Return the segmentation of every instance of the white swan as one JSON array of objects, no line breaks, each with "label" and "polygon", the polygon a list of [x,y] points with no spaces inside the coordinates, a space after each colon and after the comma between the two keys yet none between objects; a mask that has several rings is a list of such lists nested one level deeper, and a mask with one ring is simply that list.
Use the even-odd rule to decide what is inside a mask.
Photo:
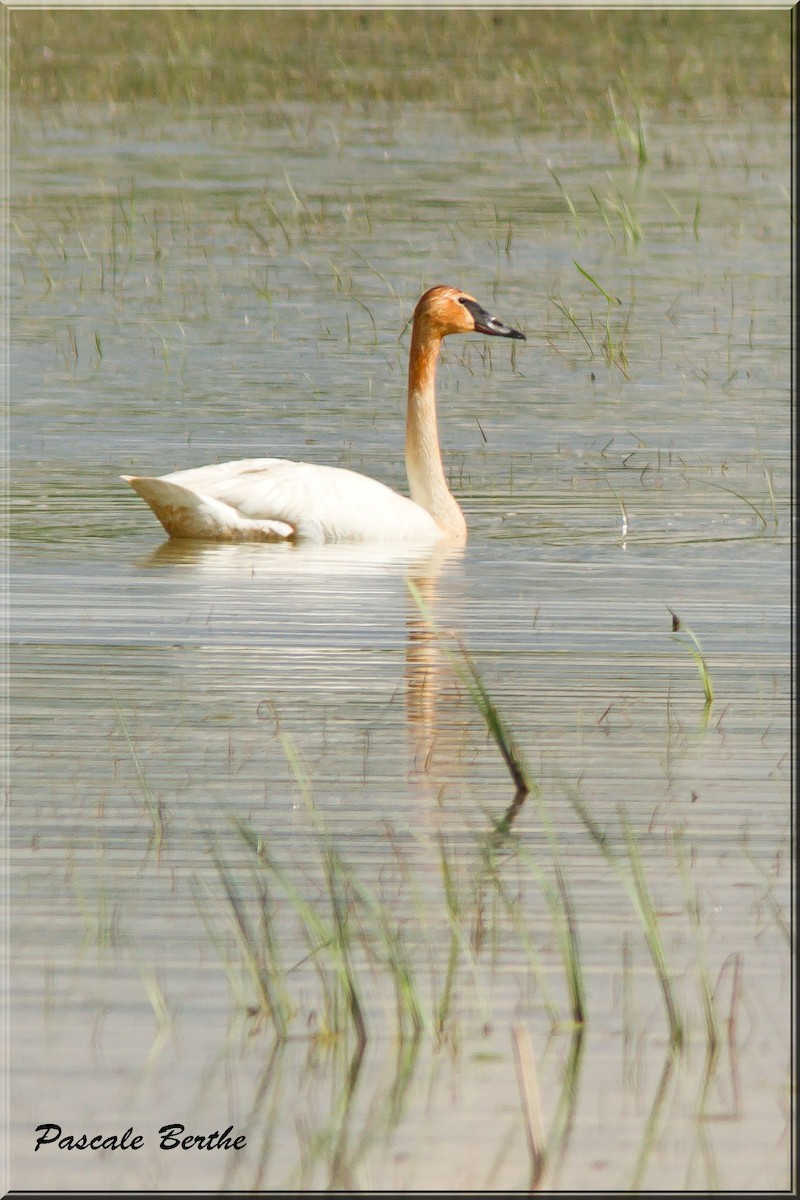
[{"label": "white swan", "polygon": [[171,537],[230,542],[308,540],[319,542],[360,541],[465,542],[467,533],[463,512],[447,486],[440,452],[435,405],[435,373],[442,338],[448,334],[473,332],[524,340],[525,335],[492,317],[470,294],[441,284],[426,291],[415,308],[410,349],[405,460],[411,500],[375,480],[347,469],[269,458],[247,459],[176,472],[157,478],[122,476],[149,505]]}]

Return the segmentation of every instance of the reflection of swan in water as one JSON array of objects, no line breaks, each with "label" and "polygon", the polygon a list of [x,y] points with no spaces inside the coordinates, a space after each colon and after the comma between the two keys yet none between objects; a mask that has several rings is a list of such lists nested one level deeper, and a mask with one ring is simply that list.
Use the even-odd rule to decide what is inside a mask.
[{"label": "reflection of swan in water", "polygon": [[[441,616],[440,585],[448,578],[458,590],[464,547],[441,544],[428,549],[376,544],[293,544],[215,543],[170,539],[139,561],[142,567],[167,572],[185,589],[198,612],[214,609],[216,628],[204,627],[204,648],[214,653],[221,641],[229,654],[237,643],[246,643],[248,657],[256,663],[264,649],[280,637],[280,659],[303,662],[304,672],[318,674],[323,688],[332,684],[350,691],[362,672],[362,659],[343,661],[334,648],[358,640],[365,649],[397,644],[398,623],[405,621],[406,636],[404,681],[407,727],[415,776],[427,787],[430,783],[430,754],[437,739],[444,758],[454,757],[439,722],[443,693],[452,689],[453,677],[438,640],[410,596],[405,580],[412,579],[432,613]],[[392,659],[383,656],[381,666],[389,667]]]},{"label": "reflection of swan in water", "polygon": [[230,542],[253,541],[371,542],[404,541],[413,545],[430,545],[443,540],[462,544],[466,539],[466,524],[460,507],[448,488],[441,458],[435,406],[435,375],[442,339],[449,334],[476,332],[490,336],[524,340],[525,335],[494,318],[470,295],[452,287],[440,286],[429,289],[419,300],[414,313],[409,361],[405,460],[411,498],[405,497],[368,476],[346,469],[271,458],[248,459],[175,472],[156,478],[122,476],[148,504],[171,537]]},{"label": "reflection of swan in water", "polygon": [[[396,645],[396,619],[405,621],[405,695],[406,723],[414,778],[432,799],[443,784],[463,780],[465,714],[472,707],[468,689],[457,683],[449,650],[461,654],[458,642],[451,639],[452,614],[460,587],[464,547],[443,544],[427,549],[377,544],[238,544],[167,541],[140,562],[143,567],[164,569],[189,586],[197,608],[204,613],[206,604],[215,611],[216,635],[202,642],[205,649],[233,654],[239,646],[255,666],[266,651],[272,663],[301,664],[306,687],[311,673],[342,692],[363,689],[363,658],[347,650],[343,658],[341,644],[385,651]],[[392,655],[371,656],[370,667],[391,670]],[[426,608],[420,612],[405,582],[411,579]],[[277,655],[269,646],[280,645]],[[515,810],[506,813],[509,823]],[[428,617],[439,627],[434,631]]]},{"label": "reflection of swan in water", "polygon": [[205,578],[216,576],[230,580],[272,576],[323,577],[388,573],[402,576],[407,573],[432,571],[436,573],[446,564],[462,561],[463,548],[445,544],[425,548],[399,543],[306,543],[299,545],[289,542],[263,544],[243,543],[220,543],[185,540],[168,540],[141,559],[138,565],[146,567],[168,567],[172,565],[196,568]]},{"label": "reflection of swan in water", "polygon": [[445,784],[463,778],[463,719],[450,720],[444,709],[457,675],[463,687],[459,710],[480,692],[482,697],[478,707],[487,723],[510,772],[516,791],[513,800],[494,827],[494,835],[502,842],[529,792],[529,784],[512,740],[495,710],[489,717],[490,699],[466,654],[458,632],[441,619],[444,608],[437,584],[437,573],[428,566],[409,575],[410,591],[407,623],[406,684],[408,725],[413,745],[415,768],[438,799]]},{"label": "reflection of swan in water", "polygon": [[[447,672],[439,639],[418,607],[410,594],[408,600],[406,658],[406,701],[410,740],[415,771],[435,789],[435,775],[434,754],[442,733],[439,722],[444,686],[444,677]],[[438,607],[437,571],[417,570],[410,573],[410,578],[430,614],[436,614]]]}]

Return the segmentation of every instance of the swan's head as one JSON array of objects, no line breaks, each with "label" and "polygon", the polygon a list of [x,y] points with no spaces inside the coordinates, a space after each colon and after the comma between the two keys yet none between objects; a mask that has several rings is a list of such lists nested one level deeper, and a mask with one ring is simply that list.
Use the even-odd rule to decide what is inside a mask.
[{"label": "swan's head", "polygon": [[414,325],[419,324],[442,337],[454,333],[465,333],[476,332],[491,336],[496,336],[526,340],[523,333],[505,324],[493,316],[471,295],[459,289],[444,285],[437,285],[424,293],[417,304],[414,315]]}]

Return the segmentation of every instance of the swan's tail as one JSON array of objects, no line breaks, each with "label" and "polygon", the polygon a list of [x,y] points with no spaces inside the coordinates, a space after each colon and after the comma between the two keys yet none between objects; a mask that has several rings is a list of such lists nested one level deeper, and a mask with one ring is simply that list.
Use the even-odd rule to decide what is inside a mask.
[{"label": "swan's tail", "polygon": [[194,492],[178,484],[155,477],[140,477],[121,475],[148,504],[170,537],[222,541],[285,541],[293,537],[295,532],[291,525],[277,520],[257,520],[246,517],[231,506],[210,496]]}]

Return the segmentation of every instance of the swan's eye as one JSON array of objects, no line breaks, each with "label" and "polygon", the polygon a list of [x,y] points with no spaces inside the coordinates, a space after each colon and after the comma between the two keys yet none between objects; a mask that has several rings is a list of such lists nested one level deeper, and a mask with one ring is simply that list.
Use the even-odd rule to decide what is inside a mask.
[{"label": "swan's eye", "polygon": [[460,303],[465,306],[470,302],[464,297],[460,297],[458,301]]}]

